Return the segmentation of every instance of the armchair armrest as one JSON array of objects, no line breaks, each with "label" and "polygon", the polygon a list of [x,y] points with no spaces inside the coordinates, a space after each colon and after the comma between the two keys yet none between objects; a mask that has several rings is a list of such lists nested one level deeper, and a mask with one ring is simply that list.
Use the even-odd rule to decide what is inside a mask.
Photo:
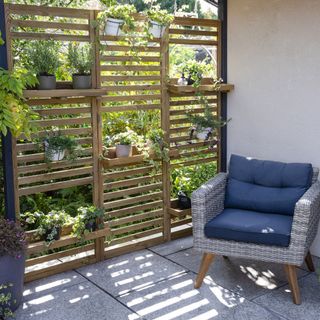
[{"label": "armchair armrest", "polygon": [[227,180],[227,173],[220,173],[192,193],[191,199],[192,205],[193,232],[195,238],[198,236],[203,236],[204,225],[211,219],[215,216],[222,212],[224,208],[225,191]]},{"label": "armchair armrest", "polygon": [[294,214],[291,233],[291,245],[295,247],[297,250],[305,253],[309,248],[313,241],[316,235],[318,227],[320,215],[320,182],[316,181],[299,200],[296,204]]}]

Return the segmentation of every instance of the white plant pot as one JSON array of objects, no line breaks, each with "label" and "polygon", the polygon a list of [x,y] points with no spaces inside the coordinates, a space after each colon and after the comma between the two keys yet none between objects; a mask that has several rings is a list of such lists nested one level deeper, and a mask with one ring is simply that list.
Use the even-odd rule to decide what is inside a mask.
[{"label": "white plant pot", "polygon": [[[46,155],[48,160],[51,161],[60,161],[64,159],[65,155],[65,149],[59,149],[61,150],[57,150],[50,152],[50,155]],[[45,150],[46,152],[49,147],[49,145],[47,141],[44,142]]]},{"label": "white plant pot", "polygon": [[116,157],[119,158],[128,157],[132,156],[132,145],[116,145]]},{"label": "white plant pot", "polygon": [[120,29],[124,22],[124,21],[120,19],[108,18],[107,18],[104,31],[104,35],[115,36],[119,36],[121,33],[121,29]]},{"label": "white plant pot", "polygon": [[212,132],[212,128],[207,128],[199,132],[196,132],[196,135],[197,139],[204,140],[205,140],[210,132]]},{"label": "white plant pot", "polygon": [[151,35],[155,38],[161,38],[163,36],[165,29],[165,27],[154,21],[150,21],[150,27],[149,31]]}]

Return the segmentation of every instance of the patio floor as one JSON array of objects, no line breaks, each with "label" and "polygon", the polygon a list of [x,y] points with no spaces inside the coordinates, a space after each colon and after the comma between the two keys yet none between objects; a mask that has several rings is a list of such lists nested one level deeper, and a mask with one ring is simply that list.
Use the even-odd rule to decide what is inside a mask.
[{"label": "patio floor", "polygon": [[[152,319],[166,320],[175,319],[191,320],[224,319],[260,319],[298,319],[310,320],[319,319],[320,309],[320,285],[316,274],[307,272],[304,265],[298,272],[302,303],[299,307],[292,303],[291,296],[282,266],[257,262],[234,258],[226,259],[219,257],[215,260],[200,290],[194,290],[193,283],[200,263],[201,255],[192,249],[192,238],[188,237],[148,249],[125,255],[27,284],[24,293],[24,303],[16,313],[16,319],[75,320],[99,319],[116,320]],[[320,259],[314,258],[315,266],[320,267]]]}]

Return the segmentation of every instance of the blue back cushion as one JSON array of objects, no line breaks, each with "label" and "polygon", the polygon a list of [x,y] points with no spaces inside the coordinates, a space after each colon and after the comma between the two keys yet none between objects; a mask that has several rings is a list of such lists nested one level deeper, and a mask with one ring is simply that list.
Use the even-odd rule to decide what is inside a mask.
[{"label": "blue back cushion", "polygon": [[225,208],[234,208],[280,214],[293,215],[296,203],[307,190],[311,186],[313,170],[311,164],[297,163],[286,163],[271,161],[266,161],[254,159],[250,159],[236,155],[232,155],[230,160],[229,175],[227,186],[225,204]]}]

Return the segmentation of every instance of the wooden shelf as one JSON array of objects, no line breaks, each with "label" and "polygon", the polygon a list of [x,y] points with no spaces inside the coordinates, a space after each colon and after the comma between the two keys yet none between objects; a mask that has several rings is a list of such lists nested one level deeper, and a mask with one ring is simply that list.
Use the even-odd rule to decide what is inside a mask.
[{"label": "wooden shelf", "polygon": [[102,96],[107,94],[107,90],[105,89],[55,89],[53,90],[24,90],[24,97],[27,98],[48,98],[65,97],[86,96],[84,97],[98,96]]},{"label": "wooden shelf", "polygon": [[214,85],[210,84],[205,84],[200,86],[196,88],[191,85],[185,85],[187,86],[171,84],[168,87],[168,91],[171,93],[180,94],[184,93],[201,92],[222,92],[226,93],[231,91],[235,88],[233,84],[221,84],[220,89],[216,90]]},{"label": "wooden shelf", "polygon": [[171,201],[171,207],[168,209],[169,213],[172,217],[184,218],[188,215],[191,216],[191,207],[190,209],[186,209],[182,210],[178,208],[178,201],[179,200],[175,199]]}]

